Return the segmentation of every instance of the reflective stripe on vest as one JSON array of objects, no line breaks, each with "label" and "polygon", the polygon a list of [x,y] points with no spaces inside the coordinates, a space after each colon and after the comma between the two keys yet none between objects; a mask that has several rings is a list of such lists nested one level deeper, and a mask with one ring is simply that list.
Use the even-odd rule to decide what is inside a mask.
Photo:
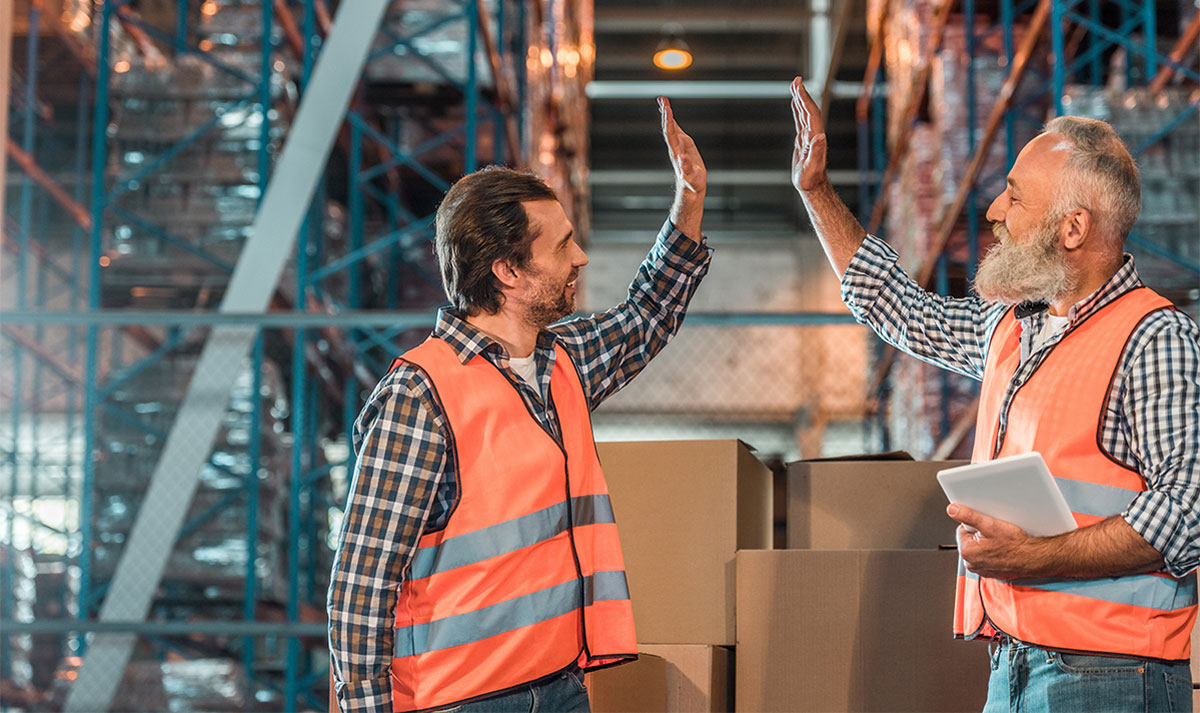
[{"label": "reflective stripe on vest", "polygon": [[[1077,324],[1049,353],[1026,383],[1004,404],[1010,383],[1020,365],[1020,326],[1010,310],[1001,320],[989,345],[976,430],[974,462],[1034,451],[1042,453],[1081,528],[1122,512],[1146,485],[1138,473],[1115,461],[1101,449],[1099,429],[1117,366],[1132,333],[1151,312],[1170,307],[1170,302],[1144,287],[1126,293]],[[1179,579],[1159,573],[1090,580],[1039,579],[1003,581],[968,573],[960,559],[954,633],[965,638],[993,635],[997,629],[1016,639],[1047,648],[1173,661],[1187,660],[1190,655],[1190,631],[1198,610],[1195,574]],[[1007,427],[1001,432],[1001,409],[1007,409]]]},{"label": "reflective stripe on vest", "polygon": [[459,497],[443,529],[423,535],[397,599],[392,680],[393,710],[404,711],[445,707],[497,693],[550,675],[576,662],[585,669],[633,658],[636,650],[631,604],[611,505],[595,451],[588,409],[581,382],[566,351],[556,346],[549,396],[562,432],[558,438],[542,428],[508,378],[481,354],[463,364],[450,346],[433,337],[401,358],[427,373],[445,412],[458,477]]},{"label": "reflective stripe on vest", "polygon": [[[470,612],[396,630],[394,656],[399,658],[458,646],[535,624],[578,610],[581,597],[579,580],[571,581]],[[584,580],[582,598],[586,605],[599,601],[628,600],[629,596],[625,572],[595,572]]]},{"label": "reflective stripe on vest", "polygon": [[[474,563],[550,539],[556,535],[566,532],[568,525],[566,508],[560,503],[534,513],[420,548],[416,554],[411,569],[409,579],[422,579],[435,573]],[[608,494],[572,498],[572,521],[576,527],[598,523],[615,523]]]}]

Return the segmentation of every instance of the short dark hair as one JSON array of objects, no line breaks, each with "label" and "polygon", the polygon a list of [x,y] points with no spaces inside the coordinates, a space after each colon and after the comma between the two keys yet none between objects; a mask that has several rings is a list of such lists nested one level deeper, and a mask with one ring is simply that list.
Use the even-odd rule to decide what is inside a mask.
[{"label": "short dark hair", "polygon": [[447,192],[437,211],[435,248],[445,292],[455,308],[466,314],[475,314],[481,310],[490,314],[497,312],[502,304],[500,285],[491,271],[495,260],[508,260],[518,267],[524,266],[530,258],[534,231],[522,202],[558,199],[555,193],[543,180],[533,173],[499,166],[489,166],[460,178]]}]

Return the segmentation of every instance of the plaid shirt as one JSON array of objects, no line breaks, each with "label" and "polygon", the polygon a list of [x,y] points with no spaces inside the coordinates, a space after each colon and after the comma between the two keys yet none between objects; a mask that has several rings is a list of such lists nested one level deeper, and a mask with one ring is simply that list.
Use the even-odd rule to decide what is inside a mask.
[{"label": "plaid shirt", "polygon": [[[444,412],[428,378],[419,370],[403,364],[381,380],[356,420],[354,435],[357,460],[333,567],[327,605],[332,669],[344,685],[338,693],[341,711],[392,711],[389,672],[393,654],[394,607],[422,533],[445,525],[457,496],[457,475]],[[540,333],[534,352],[539,387],[536,391],[509,368],[507,350],[447,308],[441,311],[433,334],[447,342],[464,363],[479,354],[501,369],[544,428],[557,435],[561,433],[556,412],[547,405],[556,343],[563,347],[575,363],[592,410],[636,376],[680,328],[689,301],[708,268],[711,250],[684,237],[668,220],[630,287],[626,301],[606,312],[553,325]]]},{"label": "plaid shirt", "polygon": [[[1180,577],[1200,565],[1200,359],[1200,327],[1180,310],[1156,311],[1135,329],[1120,358],[1102,421],[1102,444],[1110,455],[1142,475],[1148,488],[1132,500],[1121,516],[1164,557],[1167,572]],[[897,253],[881,240],[869,235],[850,263],[842,282],[842,297],[857,320],[871,327],[884,341],[922,360],[982,381],[989,339],[1008,307],[975,297],[952,299],[928,293],[911,280],[897,264]],[[1007,426],[1007,408],[1017,389],[1027,381],[1050,352],[1082,319],[1141,284],[1131,256],[1126,255],[1125,263],[1101,288],[1069,309],[1067,329],[1039,343],[1034,338],[1041,333],[1047,319],[1046,311],[1021,319],[1021,363],[1006,391],[1000,426],[1002,434]]]}]

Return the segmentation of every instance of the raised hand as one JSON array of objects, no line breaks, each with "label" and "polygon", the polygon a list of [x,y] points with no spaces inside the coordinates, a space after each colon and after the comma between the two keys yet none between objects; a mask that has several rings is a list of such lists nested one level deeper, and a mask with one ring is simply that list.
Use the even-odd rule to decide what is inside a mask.
[{"label": "raised hand", "polygon": [[703,202],[707,188],[707,171],[701,156],[693,140],[676,123],[669,100],[659,96],[658,101],[661,118],[662,131],[675,177],[675,196],[670,215],[671,220],[682,233],[693,240],[699,240],[701,236],[701,221],[703,210]]},{"label": "raised hand", "polygon": [[676,178],[677,186],[694,193],[702,194],[706,193],[707,177],[706,168],[694,142],[679,126],[675,120],[669,100],[665,97],[658,97],[658,103],[661,117],[662,131],[668,149],[668,153]]},{"label": "raised hand", "polygon": [[792,183],[797,190],[803,192],[811,191],[827,183],[826,163],[827,140],[820,110],[806,90],[800,77],[795,77],[791,87],[792,101],[791,106],[796,128],[796,135],[792,163]]}]

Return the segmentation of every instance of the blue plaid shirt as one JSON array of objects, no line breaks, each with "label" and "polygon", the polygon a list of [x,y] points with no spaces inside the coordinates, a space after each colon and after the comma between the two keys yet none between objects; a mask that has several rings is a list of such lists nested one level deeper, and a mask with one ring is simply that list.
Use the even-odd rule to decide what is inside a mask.
[{"label": "blue plaid shirt", "polygon": [[[357,459],[333,567],[328,598],[330,662],[336,679],[345,683],[337,695],[343,711],[392,711],[389,674],[393,648],[394,607],[422,533],[445,525],[457,496],[457,476],[443,410],[427,377],[419,370],[403,364],[381,380],[356,420],[354,436]],[[535,390],[510,369],[507,350],[449,309],[441,310],[434,334],[447,342],[464,363],[478,354],[495,364],[508,378],[542,426],[557,434],[561,432],[555,411],[547,406],[556,342],[569,353],[578,370],[589,406],[593,409],[635,377],[679,330],[688,304],[708,267],[712,251],[680,234],[668,220],[629,288],[627,301],[601,314],[558,323],[540,332],[534,352],[539,387]]]},{"label": "blue plaid shirt", "polygon": [[[1180,577],[1200,565],[1200,327],[1180,310],[1162,310],[1143,321],[1132,334],[1120,358],[1102,421],[1102,444],[1110,455],[1142,475],[1148,488],[1133,499],[1121,516],[1164,557],[1167,572]],[[897,253],[881,240],[868,235],[852,260],[842,280],[842,298],[858,321],[871,327],[884,341],[920,359],[982,381],[989,339],[1008,307],[973,297],[954,300],[923,291],[897,264]],[[1124,264],[1101,288],[1069,309],[1067,329],[1039,344],[1034,342],[1048,318],[1044,311],[1022,319],[1021,363],[1004,395],[1008,404],[1018,388],[1029,379],[1054,346],[1083,318],[1142,284],[1130,255]],[[1002,411],[1000,430],[1006,429],[1007,414]]]}]

